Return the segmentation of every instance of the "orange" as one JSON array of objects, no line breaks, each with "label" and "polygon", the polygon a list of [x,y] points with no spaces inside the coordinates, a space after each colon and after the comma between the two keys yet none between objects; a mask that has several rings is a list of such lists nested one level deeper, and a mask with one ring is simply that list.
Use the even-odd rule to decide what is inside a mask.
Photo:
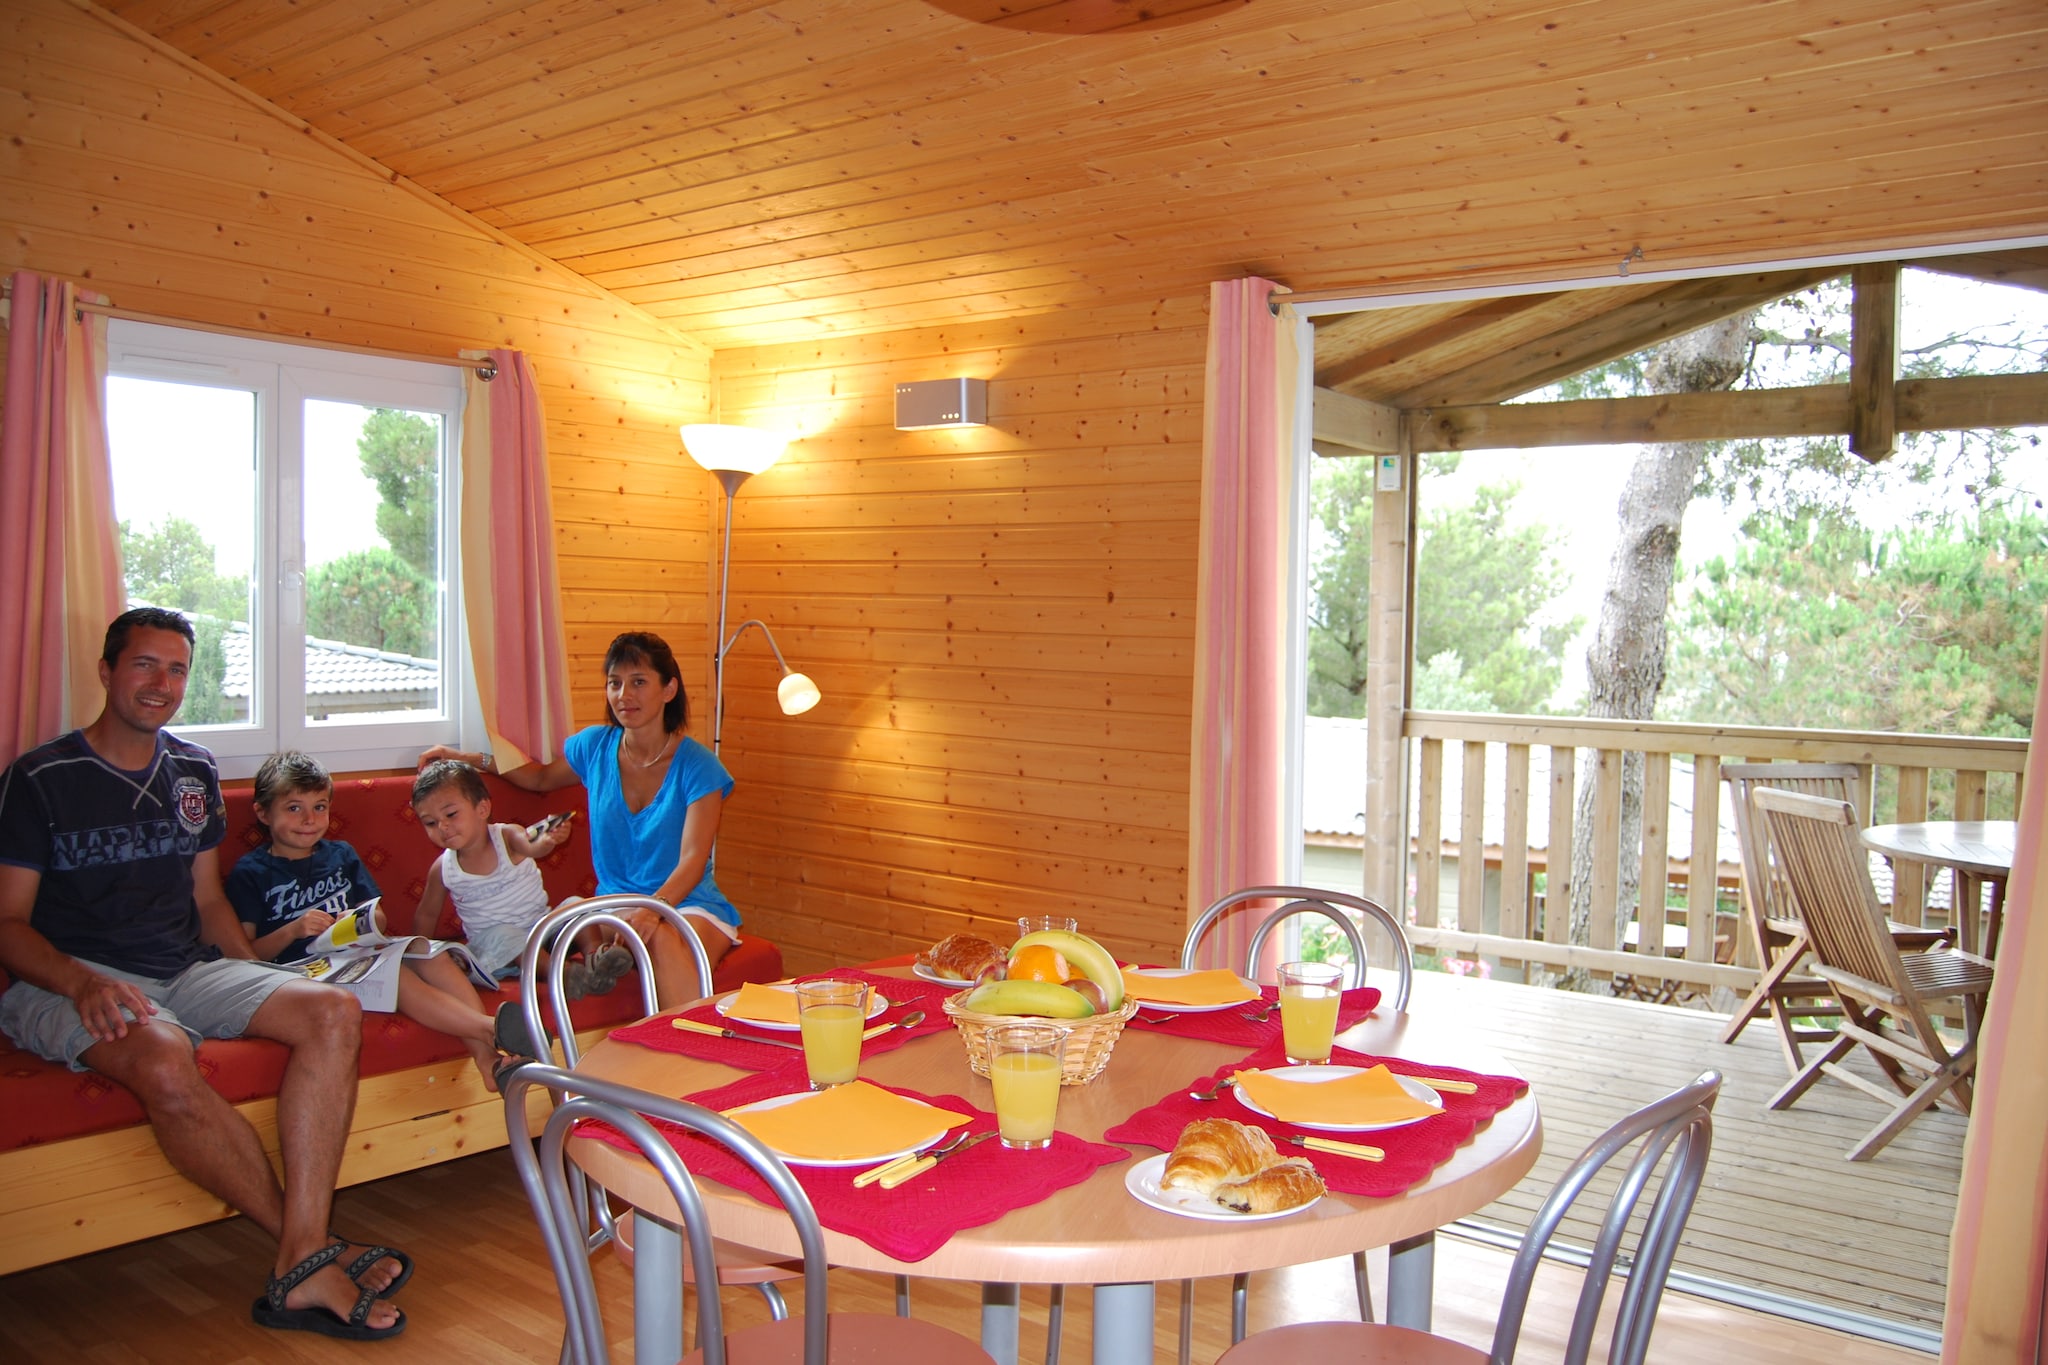
[{"label": "orange", "polygon": [[1008,979],[1018,979],[1062,983],[1072,979],[1074,973],[1061,953],[1048,945],[1036,944],[1020,949],[1010,960],[1007,972]]}]

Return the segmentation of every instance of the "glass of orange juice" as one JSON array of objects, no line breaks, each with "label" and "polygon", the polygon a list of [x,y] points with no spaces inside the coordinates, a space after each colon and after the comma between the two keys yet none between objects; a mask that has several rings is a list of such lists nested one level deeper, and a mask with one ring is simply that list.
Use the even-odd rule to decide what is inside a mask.
[{"label": "glass of orange juice", "polygon": [[1326,1063],[1331,1055],[1337,1020],[1343,969],[1340,965],[1326,963],[1290,962],[1279,965],[1279,1001],[1282,1018],[1283,1046],[1289,1064]]},{"label": "glass of orange juice", "polygon": [[1064,1046],[1069,1030],[1060,1026],[1036,1022],[995,1025],[985,1030],[989,1054],[989,1068],[1001,1144],[1006,1148],[1031,1149],[1051,1146],[1061,1081]]},{"label": "glass of orange juice", "polygon": [[835,979],[818,979],[795,983],[799,1023],[804,1056],[812,1090],[821,1090],[851,1082],[857,1078],[869,987],[864,982]]}]

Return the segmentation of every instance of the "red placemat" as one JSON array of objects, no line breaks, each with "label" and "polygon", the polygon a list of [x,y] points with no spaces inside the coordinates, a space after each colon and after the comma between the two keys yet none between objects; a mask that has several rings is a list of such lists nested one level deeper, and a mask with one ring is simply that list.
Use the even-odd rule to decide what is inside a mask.
[{"label": "red placemat", "polygon": [[[1176,1012],[1171,1005],[1143,1005],[1127,1025],[1176,1036],[1199,1039],[1253,1049],[1279,1043],[1283,1026],[1277,1008],[1265,1021],[1254,1023],[1243,1016],[1277,1000],[1277,986],[1263,986],[1260,999],[1220,1011]],[[1378,988],[1364,987],[1341,992],[1337,1028],[1339,1032],[1361,1022],[1376,1008],[1383,995]]]},{"label": "red placemat", "polygon": [[[1367,1067],[1384,1062],[1391,1070],[1427,1081],[1433,1077],[1470,1081],[1478,1087],[1476,1095],[1443,1092],[1444,1113],[1403,1127],[1364,1133],[1337,1132],[1286,1124],[1252,1112],[1229,1091],[1219,1100],[1201,1103],[1188,1096],[1241,1069],[1286,1066],[1285,1055],[1276,1045],[1194,1080],[1105,1133],[1105,1139],[1170,1150],[1187,1124],[1199,1118],[1225,1117],[1272,1133],[1282,1154],[1308,1157],[1333,1192],[1380,1197],[1393,1196],[1421,1182],[1479,1127],[1527,1090],[1527,1082],[1335,1048],[1331,1064]],[[1325,1137],[1382,1148],[1386,1158],[1379,1162],[1310,1150],[1279,1140],[1286,1132]]]},{"label": "red placemat", "polygon": [[[789,1042],[798,1042],[798,1033],[755,1029],[743,1022],[729,1021],[717,1013],[714,1004],[707,1003],[679,1012],[671,1011],[611,1031],[609,1038],[749,1070],[778,1069],[797,1055],[784,1047],[743,1038],[729,1039],[674,1028],[670,1021],[678,1017]],[[937,1003],[952,992],[943,987],[850,969],[839,969],[822,975],[868,982],[893,1003],[870,1023],[870,1027],[904,1018],[915,1009],[924,1009],[927,1017],[909,1029],[898,1028],[863,1043],[863,1055],[870,1056],[893,1050],[911,1039],[946,1030],[952,1025]]]},{"label": "red placemat", "polygon": [[[889,1191],[876,1185],[855,1189],[851,1180],[868,1166],[837,1168],[794,1166],[790,1168],[811,1199],[823,1226],[854,1237],[899,1261],[914,1262],[929,1256],[960,1230],[983,1225],[1088,1178],[1097,1167],[1128,1159],[1129,1151],[1056,1132],[1051,1147],[1027,1151],[1006,1149],[993,1139],[945,1159],[926,1173]],[[657,1124],[695,1173],[772,1204],[770,1188],[725,1147],[666,1124]],[[795,1066],[745,1077],[722,1087],[686,1096],[689,1101],[722,1110],[805,1089],[807,1082],[800,1060]],[[886,1089],[969,1117],[967,1132],[994,1130],[995,1117],[955,1095],[929,1095],[899,1086]],[[629,1151],[632,1144],[603,1124],[587,1124],[581,1132]]]}]

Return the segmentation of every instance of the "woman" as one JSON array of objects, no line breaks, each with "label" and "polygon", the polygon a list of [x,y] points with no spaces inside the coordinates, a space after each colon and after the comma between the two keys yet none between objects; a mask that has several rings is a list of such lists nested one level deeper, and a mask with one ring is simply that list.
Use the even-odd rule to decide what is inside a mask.
[{"label": "woman", "polygon": [[[592,856],[600,894],[632,892],[656,897],[681,909],[714,966],[737,941],[738,913],[713,880],[712,857],[724,801],[734,782],[715,756],[686,734],[687,702],[675,656],[659,635],[628,631],[612,640],[604,662],[609,721],[569,736],[562,757],[502,772],[504,780],[531,792],[549,792],[581,781],[588,794]],[[650,949],[658,997],[666,1008],[698,997],[693,958],[667,921],[649,910],[626,917]],[[422,754],[421,764],[440,758],[459,758],[492,772],[491,757],[436,746]]]}]

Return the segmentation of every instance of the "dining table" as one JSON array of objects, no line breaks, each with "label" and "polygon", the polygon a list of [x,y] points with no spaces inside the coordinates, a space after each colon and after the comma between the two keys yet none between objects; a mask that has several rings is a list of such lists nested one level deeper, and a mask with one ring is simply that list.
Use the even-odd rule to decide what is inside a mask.
[{"label": "dining table", "polygon": [[[2004,912],[2005,890],[2017,849],[2017,821],[1980,820],[1976,821],[1928,821],[1873,825],[1861,831],[1864,845],[1891,860],[1904,860],[1950,869],[1953,880],[1951,902],[1961,950],[1995,958]],[[1982,950],[1978,946],[1978,908],[1983,901],[1982,888],[1990,886],[1990,902],[1985,918]]]},{"label": "dining table", "polygon": [[[1188,1091],[1248,1058],[1277,1057],[1278,1038],[1262,1053],[1201,1016],[1147,1010],[1123,1028],[1100,1075],[1060,1090],[1056,1120],[1061,1140],[1097,1164],[1065,1168],[1058,1188],[1043,1188],[1037,1172],[1053,1169],[1054,1156],[985,1143],[974,1153],[1014,1189],[1017,1206],[984,1223],[958,1228],[926,1254],[901,1255],[825,1223],[825,1248],[835,1266],[982,1284],[981,1344],[1002,1365],[1017,1361],[1021,1284],[1093,1285],[1095,1362],[1152,1362],[1155,1284],[1301,1264],[1383,1246],[1390,1248],[1387,1320],[1427,1331],[1430,1320],[1435,1230],[1494,1201],[1521,1180],[1541,1153],[1539,1104],[1470,1021],[1443,1013],[1400,1013],[1381,1004],[1340,1032],[1334,1061],[1366,1053],[1414,1072],[1450,1071],[1483,1079],[1484,1117],[1462,1119],[1404,1189],[1365,1195],[1333,1192],[1288,1216],[1253,1219],[1184,1217],[1140,1201],[1126,1180],[1135,1164],[1171,1145],[1171,1138],[1118,1144],[1111,1130],[1174,1127],[1188,1111],[1252,1120],[1232,1091],[1204,1106],[1187,1100]],[[681,1245],[675,1203],[651,1165],[618,1146],[580,1134],[570,1141],[570,1156],[585,1173],[636,1209],[634,1322],[636,1365],[674,1362],[682,1352]],[[580,1058],[579,1072],[709,1104],[774,1088],[802,1089],[802,1059],[782,1049],[698,1039],[691,1055],[671,1049],[661,1016],[614,1032]],[[895,1037],[862,1056],[861,1079],[988,1116],[994,1107],[990,1082],[972,1073],[962,1039],[934,1008],[919,1034]],[[712,1230],[721,1239],[783,1258],[798,1253],[793,1226],[781,1209],[699,1173]],[[936,990],[900,967],[859,968],[889,1000],[892,1018],[937,1001]],[[870,1216],[885,1220],[895,1193],[871,1186],[833,1195],[875,1200]],[[920,1178],[940,1196],[967,1172],[942,1163]]]}]

